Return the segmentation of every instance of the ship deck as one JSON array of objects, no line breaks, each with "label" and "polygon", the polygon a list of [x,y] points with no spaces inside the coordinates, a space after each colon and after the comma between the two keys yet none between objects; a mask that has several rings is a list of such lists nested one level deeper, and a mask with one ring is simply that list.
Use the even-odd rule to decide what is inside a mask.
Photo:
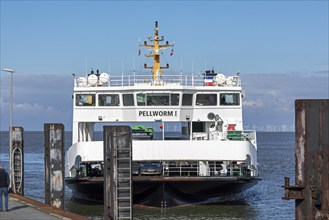
[{"label": "ship deck", "polygon": [[208,176],[197,177],[183,176],[185,177],[179,176],[175,177],[169,176],[171,177],[159,176],[133,176],[133,181],[136,182],[146,182],[144,181],[151,182],[183,182],[185,181],[190,182],[192,181],[197,182],[216,181],[236,181],[241,180],[239,181],[261,180],[260,178],[256,177],[249,177],[245,176],[241,177],[235,176],[215,176],[217,177],[212,176],[206,177]]}]

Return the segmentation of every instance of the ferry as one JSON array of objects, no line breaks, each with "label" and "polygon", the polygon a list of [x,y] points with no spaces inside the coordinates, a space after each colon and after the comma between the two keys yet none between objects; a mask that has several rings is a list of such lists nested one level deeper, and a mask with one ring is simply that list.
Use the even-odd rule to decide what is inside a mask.
[{"label": "ferry", "polygon": [[132,178],[133,200],[134,204],[157,207],[169,207],[193,204],[205,204],[231,201],[241,198],[244,191],[253,186],[260,180],[259,176],[257,158],[257,142],[255,130],[243,130],[242,101],[243,97],[240,76],[239,72],[230,76],[208,70],[201,74],[165,74],[163,70],[169,68],[169,63],[161,67],[160,58],[164,50],[175,45],[167,41],[162,43],[165,37],[159,37],[158,30],[158,23],[155,22],[154,36],[138,46],[147,48],[150,52],[144,55],[153,61],[153,66],[144,65],[145,69],[150,69],[150,75],[141,75],[137,74],[114,76],[104,72],[93,71],[87,76],[74,76],[72,144],[67,151],[65,157],[65,183],[73,191],[73,198],[92,201],[103,201],[103,171],[104,167],[103,156],[103,143],[102,138],[97,138],[97,128],[103,125],[128,125],[132,127]]}]

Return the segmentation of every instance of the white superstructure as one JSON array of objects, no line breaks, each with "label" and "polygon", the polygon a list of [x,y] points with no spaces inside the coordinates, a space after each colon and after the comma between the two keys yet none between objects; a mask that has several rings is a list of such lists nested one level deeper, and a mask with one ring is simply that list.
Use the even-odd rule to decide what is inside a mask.
[{"label": "white superstructure", "polygon": [[[94,128],[96,123],[118,123],[161,122],[165,125],[171,122],[179,122],[183,124],[183,134],[188,137],[183,140],[167,140],[137,141],[133,142],[133,161],[169,161],[176,160],[197,161],[245,161],[249,154],[253,175],[257,175],[257,149],[255,132],[249,131],[243,131],[242,104],[242,94],[239,75],[223,78],[221,73],[222,83],[218,84],[205,85],[204,76],[167,76],[162,78],[162,84],[155,86],[150,83],[152,79],[148,76],[109,77],[109,81],[101,84],[101,79],[95,83],[96,73],[87,77],[93,79],[92,84],[87,80],[81,84],[82,78],[76,79],[75,83],[73,100],[74,104],[73,111],[73,123],[72,146],[67,155],[74,151],[72,155],[80,155],[83,160],[90,161],[102,161],[103,142],[94,142]],[[230,139],[228,135],[229,132],[241,133],[240,141]],[[66,164],[68,170],[75,164],[75,158],[69,157]],[[69,171],[65,174],[70,176]]]}]

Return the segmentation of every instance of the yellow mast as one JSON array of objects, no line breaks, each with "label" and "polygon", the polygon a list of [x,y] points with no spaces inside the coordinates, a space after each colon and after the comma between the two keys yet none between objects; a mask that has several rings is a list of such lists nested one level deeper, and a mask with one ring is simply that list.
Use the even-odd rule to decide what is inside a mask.
[{"label": "yellow mast", "polygon": [[144,40],[144,44],[140,45],[154,51],[146,55],[146,57],[153,57],[154,63],[153,61],[153,66],[147,66],[147,64],[144,64],[144,68],[147,69],[152,69],[153,80],[153,84],[158,85],[160,80],[160,74],[162,74],[162,70],[160,69],[168,69],[169,67],[169,63],[165,66],[160,66],[160,50],[162,49],[166,49],[167,47],[174,46],[174,44],[169,44],[167,40],[165,45],[160,45],[159,43],[160,41],[164,41],[164,36],[161,36],[161,39],[159,38],[158,33],[158,23],[156,20],[155,24],[155,28],[154,39],[152,39],[149,35],[148,40],[155,43],[152,45],[153,44],[148,45],[146,40],[145,42]]}]

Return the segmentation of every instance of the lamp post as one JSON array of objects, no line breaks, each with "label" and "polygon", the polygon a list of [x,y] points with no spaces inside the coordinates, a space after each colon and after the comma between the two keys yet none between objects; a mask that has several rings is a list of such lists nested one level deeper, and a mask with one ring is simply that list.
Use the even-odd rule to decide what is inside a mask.
[{"label": "lamp post", "polygon": [[2,70],[5,72],[9,72],[10,74],[10,117],[9,136],[9,165],[10,173],[9,178],[10,176],[10,186],[14,193],[15,193],[16,190],[14,186],[14,176],[13,163],[12,152],[13,148],[12,143],[12,128],[13,110],[13,73],[16,71],[13,69],[3,68]]}]

